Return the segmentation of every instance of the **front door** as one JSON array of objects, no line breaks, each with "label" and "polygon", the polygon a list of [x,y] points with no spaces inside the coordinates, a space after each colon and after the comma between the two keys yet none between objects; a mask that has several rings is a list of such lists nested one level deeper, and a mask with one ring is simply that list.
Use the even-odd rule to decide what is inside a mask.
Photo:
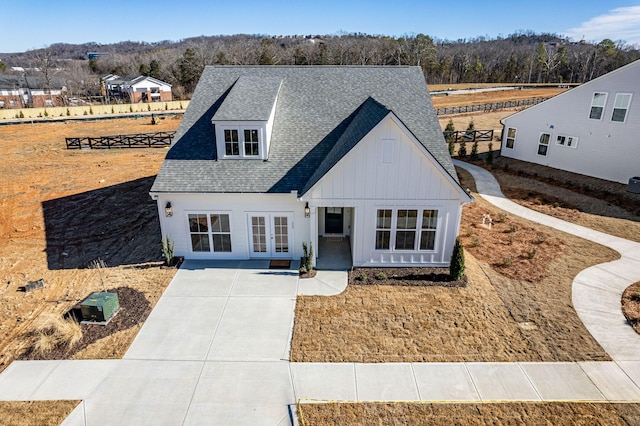
[{"label": "front door", "polygon": [[339,207],[325,207],[325,234],[343,234],[343,208]]},{"label": "front door", "polygon": [[292,215],[284,213],[253,213],[248,215],[251,257],[282,258],[292,258]]}]

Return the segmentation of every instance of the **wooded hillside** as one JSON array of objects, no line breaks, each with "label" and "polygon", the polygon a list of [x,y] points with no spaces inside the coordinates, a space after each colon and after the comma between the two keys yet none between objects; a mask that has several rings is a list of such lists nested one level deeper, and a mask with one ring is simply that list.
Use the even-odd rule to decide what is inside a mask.
[{"label": "wooded hillside", "polygon": [[[277,37],[253,35],[216,36],[191,38],[175,42],[140,43],[128,41],[110,45],[86,44],[53,44],[47,48],[9,55],[0,55],[6,66],[38,67],[41,72],[54,72],[66,78],[72,93],[78,96],[99,94],[98,75],[112,73],[120,75],[147,75],[172,83],[175,97],[182,98],[190,96],[205,65],[223,64],[244,65],[420,65],[424,71],[429,84],[453,84],[469,82],[502,83],[582,83],[640,58],[638,47],[606,39],[598,43],[573,42],[553,34],[538,34],[531,32],[518,32],[505,37],[491,39],[480,37],[469,40],[440,40],[421,34],[402,37],[375,36],[364,34],[349,34],[325,36],[283,36]],[[89,51],[107,53],[94,59],[86,59]]]}]

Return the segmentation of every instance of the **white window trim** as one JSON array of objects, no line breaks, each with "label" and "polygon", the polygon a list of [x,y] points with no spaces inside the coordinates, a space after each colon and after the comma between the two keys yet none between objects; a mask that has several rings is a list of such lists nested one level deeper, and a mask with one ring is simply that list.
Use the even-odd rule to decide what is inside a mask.
[{"label": "white window trim", "polygon": [[[505,131],[505,148],[510,149],[514,149],[515,147],[515,143],[517,135],[517,128],[513,127],[507,127]],[[515,134],[513,138],[509,137],[509,129],[513,129]],[[508,141],[512,139],[512,145],[510,148],[508,145]]]},{"label": "white window trim", "polygon": [[[233,236],[232,215],[230,211],[203,211],[199,210],[197,211],[185,211],[186,227],[188,238],[188,244],[190,253],[197,254],[208,253],[218,255],[227,255],[234,252]],[[214,251],[213,238],[214,233],[211,224],[211,215],[217,215],[227,215],[229,219],[229,234],[231,246],[231,251]],[[189,215],[196,215],[194,214],[205,215],[207,219],[207,225],[208,229],[206,233],[208,235],[209,243],[209,251],[194,251],[191,239],[191,235],[194,234],[190,229],[189,222]],[[195,234],[205,234],[202,232],[198,232]],[[218,231],[214,234],[220,234]]]},{"label": "white window trim", "polygon": [[[579,138],[574,136],[563,134],[557,134],[556,137],[556,145],[559,146],[567,148],[576,149],[578,144]],[[562,137],[566,138],[565,139],[565,143],[563,144],[560,143],[558,139]],[[568,145],[567,139],[568,139],[571,138],[572,140],[572,144]]]},{"label": "white window trim", "polygon": [[[547,157],[549,153],[549,148],[551,144],[551,133],[547,132],[540,132],[537,145],[537,149],[536,151],[537,155]],[[547,144],[542,143],[541,141],[542,135],[548,135],[549,137]],[[540,154],[540,146],[546,146],[545,154]]]},{"label": "white window trim", "polygon": [[[438,238],[441,220],[440,209],[435,207],[430,208],[416,207],[377,207],[375,210],[374,248],[375,252],[382,252],[409,253],[413,252],[428,253],[433,253],[437,252],[438,246]],[[396,241],[396,234],[398,230],[397,226],[399,210],[417,210],[416,226],[413,230],[416,236],[414,242],[414,249],[396,249],[395,245]],[[423,228],[422,227],[422,219],[425,211],[436,211],[436,225],[435,229],[424,229],[434,232],[434,249],[420,249]],[[379,210],[391,210],[391,229],[382,228],[378,228],[377,223],[377,215]],[[375,249],[376,235],[378,231],[390,231],[389,249]],[[410,231],[413,229],[403,229],[400,231]]]},{"label": "white window trim", "polygon": [[[263,127],[254,125],[248,126],[219,125],[222,148],[221,152],[222,154],[222,158],[229,159],[263,159],[263,140],[264,136]],[[258,135],[258,155],[245,155],[245,145],[244,130],[256,130]],[[225,130],[237,130],[238,134],[239,155],[227,155],[224,136]]]},{"label": "white window trim", "polygon": [[[629,114],[629,110],[631,105],[633,94],[631,93],[616,93],[611,113],[611,122],[616,123],[625,123],[627,118]],[[627,104],[625,108],[617,108],[616,106],[618,99],[619,96],[629,96],[628,104]],[[621,121],[613,120],[614,111],[618,109],[625,109],[625,115],[624,120]]]},{"label": "white window trim", "polygon": [[[608,92],[593,92],[591,99],[591,102],[587,117],[589,118],[587,119],[593,120],[602,121],[605,115],[606,105],[608,98]],[[591,111],[593,107],[599,107],[601,106],[595,105],[594,105],[594,101],[596,93],[597,94],[602,94],[604,95],[604,99],[603,104],[601,107],[602,108],[602,113],[598,119],[594,118],[591,117]]]}]

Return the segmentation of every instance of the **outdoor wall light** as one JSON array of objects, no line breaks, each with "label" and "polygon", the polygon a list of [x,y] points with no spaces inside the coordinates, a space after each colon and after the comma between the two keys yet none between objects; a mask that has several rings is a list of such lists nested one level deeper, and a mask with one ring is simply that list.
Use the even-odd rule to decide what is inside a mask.
[{"label": "outdoor wall light", "polygon": [[165,216],[167,217],[171,217],[173,214],[173,209],[171,203],[172,202],[167,202],[165,206]]},{"label": "outdoor wall light", "polygon": [[310,216],[310,208],[308,202],[307,202],[305,206],[304,212],[305,214],[305,218],[309,218]]}]

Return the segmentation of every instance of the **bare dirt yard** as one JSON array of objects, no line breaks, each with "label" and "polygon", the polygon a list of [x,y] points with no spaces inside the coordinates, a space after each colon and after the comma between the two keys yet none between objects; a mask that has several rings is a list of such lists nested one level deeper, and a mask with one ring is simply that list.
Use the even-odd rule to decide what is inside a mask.
[{"label": "bare dirt yard", "polygon": [[[159,125],[150,125],[150,118],[67,122],[0,126],[0,172],[3,177],[0,186],[0,354],[0,372],[14,359],[83,358],[119,358],[124,354],[148,314],[175,273],[175,269],[162,267],[160,233],[156,206],[147,194],[167,149],[153,148],[79,151],[66,149],[64,137],[111,135],[176,130],[179,118],[165,118]],[[46,354],[33,353],[32,348],[36,340],[36,330],[48,314],[60,317],[93,292],[113,289],[120,294],[122,309],[108,326],[82,326],[83,338],[73,348],[59,347]],[[4,410],[30,409],[28,404],[1,403],[0,418],[9,421]],[[67,401],[49,404],[50,413],[59,410],[63,419],[70,410]],[[27,282],[44,279],[46,287],[28,292],[20,291]],[[104,269],[93,269],[86,267],[95,259],[102,259],[108,266]],[[46,424],[23,416],[27,422],[15,424]]]},{"label": "bare dirt yard", "polygon": [[[456,106],[518,100],[534,98],[546,98],[555,96],[567,90],[566,88],[550,87],[541,87],[543,88],[506,90],[495,91],[473,92],[465,94],[442,96],[433,96],[432,100],[435,107]],[[430,87],[431,91],[434,88]]]}]

